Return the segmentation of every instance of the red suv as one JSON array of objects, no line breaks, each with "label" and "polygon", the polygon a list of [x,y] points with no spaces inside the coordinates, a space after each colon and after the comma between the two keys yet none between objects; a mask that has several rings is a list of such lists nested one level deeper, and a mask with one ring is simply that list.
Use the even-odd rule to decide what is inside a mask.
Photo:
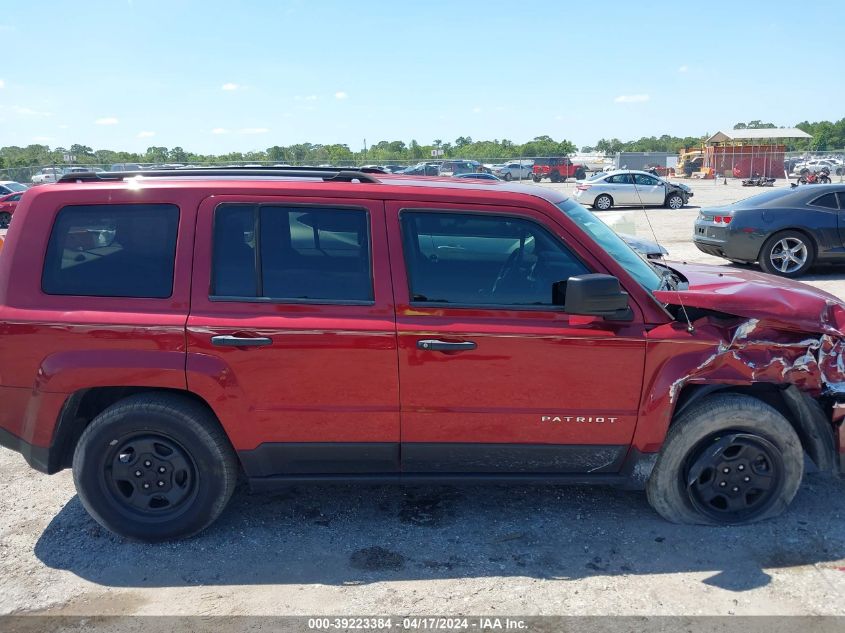
[{"label": "red suv", "polygon": [[557,191],[542,188],[337,170],[288,168],[73,175],[23,196],[0,263],[0,443],[22,453],[32,467],[49,474],[71,466],[81,502],[98,522],[121,535],[151,541],[187,536],[206,528],[223,511],[241,472],[256,489],[323,481],[487,481],[595,483],[645,489],[654,508],[669,521],[712,524],[737,523],[775,516],[788,505],[801,482],[805,451],[823,471],[838,471],[843,453],[845,305],[831,295],[791,281],[737,269],[646,262],[590,212]]},{"label": "red suv", "polygon": [[549,158],[541,158],[535,159],[533,166],[533,173],[532,177],[534,181],[539,183],[543,178],[548,178],[554,183],[565,182],[567,178],[574,178],[578,180],[583,180],[586,176],[588,170],[586,165],[579,164],[575,164],[567,157],[553,157]]}]

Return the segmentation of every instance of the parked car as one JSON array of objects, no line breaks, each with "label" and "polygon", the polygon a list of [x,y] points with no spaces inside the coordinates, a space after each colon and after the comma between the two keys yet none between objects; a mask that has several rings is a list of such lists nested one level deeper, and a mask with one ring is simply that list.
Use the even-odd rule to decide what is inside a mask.
[{"label": "parked car", "polygon": [[845,262],[845,241],[841,219],[845,213],[845,184],[831,184],[800,187],[774,189],[723,207],[706,208],[701,210],[694,226],[693,240],[698,249],[708,254],[725,258],[737,263],[758,263],[763,270],[769,273],[786,277],[797,277],[805,273],[816,263]]},{"label": "parked car", "polygon": [[474,173],[480,171],[481,165],[478,161],[472,160],[446,160],[439,164],[439,175],[444,176],[451,176],[468,173]]},{"label": "parked car", "polygon": [[806,172],[816,173],[827,167],[830,174],[837,175],[841,175],[845,174],[845,165],[840,161],[833,159],[814,159],[795,164],[794,169],[794,173],[799,174]]},{"label": "parked car", "polygon": [[587,166],[583,164],[576,164],[566,157],[552,157],[548,158],[539,158],[535,159],[532,169],[532,177],[534,181],[539,183],[543,178],[549,178],[553,183],[565,182],[567,178],[574,178],[578,180],[584,179],[588,171]]},{"label": "parked car", "polygon": [[481,172],[473,172],[467,173],[458,174],[453,177],[463,179],[475,180],[496,181],[501,181],[502,179],[491,173]]},{"label": "parked car", "polygon": [[17,182],[13,181],[0,181],[0,195],[9,195],[7,194],[22,192],[27,190],[27,186]]},{"label": "parked car", "polygon": [[529,163],[516,161],[512,161],[507,163],[498,165],[493,165],[492,170],[494,174],[507,181],[514,180],[524,180],[533,178],[533,162]]},{"label": "parked car", "polygon": [[440,176],[440,163],[419,163],[419,164],[406,168],[396,173],[404,175],[421,176]]},{"label": "parked car", "polygon": [[673,183],[643,171],[631,170],[619,170],[608,173],[601,173],[576,186],[575,199],[581,203],[603,211],[616,206],[665,206],[671,209],[679,209],[686,205],[693,194],[692,190],[686,185],[679,183]]},{"label": "parked car", "polygon": [[31,182],[37,185],[57,182],[62,176],[64,172],[62,168],[56,167],[44,167],[36,174],[31,177]]},{"label": "parked car", "polygon": [[89,166],[75,166],[63,169],[63,174],[82,173],[102,173],[106,171],[102,168]]},{"label": "parked car", "polygon": [[110,166],[110,171],[140,171],[145,169],[145,167],[139,164],[135,163],[117,163]]},{"label": "parked car", "polygon": [[314,171],[313,179],[196,169],[132,180],[110,173],[91,181],[36,188],[21,198],[0,263],[0,444],[22,453],[30,465],[48,474],[70,467],[81,504],[103,527],[130,538],[156,542],[196,534],[221,515],[241,475],[262,490],[304,481],[555,481],[645,489],[651,505],[668,521],[732,525],[776,516],[787,507],[801,484],[805,451],[822,472],[839,473],[845,463],[841,418],[845,397],[845,303],[823,291],[767,275],[715,266],[650,263],[583,206],[552,188],[387,177],[342,169]]},{"label": "parked car", "polygon": [[16,207],[24,192],[16,192],[0,196],[0,228],[8,228]]}]

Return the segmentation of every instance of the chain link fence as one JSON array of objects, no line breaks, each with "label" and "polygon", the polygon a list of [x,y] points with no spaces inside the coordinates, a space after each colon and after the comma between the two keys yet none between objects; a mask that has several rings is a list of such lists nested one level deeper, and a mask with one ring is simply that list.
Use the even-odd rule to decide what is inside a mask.
[{"label": "chain link fence", "polygon": [[[412,168],[415,175],[452,175],[470,172],[490,172],[508,180],[531,180],[536,172],[543,172],[543,177],[557,181],[587,177],[598,172],[616,169],[640,169],[670,178],[722,181],[760,177],[794,180],[827,172],[832,182],[845,182],[845,150],[788,152],[781,146],[720,146],[683,151],[677,154],[664,152],[621,152],[614,156],[592,155],[575,155],[565,158],[532,157],[455,159],[443,158],[422,161],[388,160],[377,163],[348,161],[315,164],[307,161],[292,161],[288,163],[269,161],[230,162],[220,161],[193,164],[131,163],[106,164],[96,163],[48,164],[0,168],[0,180],[10,180],[29,185],[52,182],[65,174],[77,171],[115,171],[157,169],[174,169],[211,166],[218,167],[281,166],[356,168],[364,166],[383,167],[390,171]],[[535,164],[546,167],[534,169]]]}]

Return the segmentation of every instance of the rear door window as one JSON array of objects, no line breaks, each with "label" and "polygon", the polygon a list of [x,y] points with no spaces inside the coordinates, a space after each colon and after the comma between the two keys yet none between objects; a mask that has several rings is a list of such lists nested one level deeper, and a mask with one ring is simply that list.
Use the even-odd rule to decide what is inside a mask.
[{"label": "rear door window", "polygon": [[172,295],[175,254],[180,210],[175,205],[117,205],[68,206],[59,211],[50,236],[42,276],[42,289],[46,294],[109,297],[165,298]]},{"label": "rear door window", "polygon": [[809,203],[810,205],[832,209],[838,209],[837,199],[835,193],[828,193],[823,195]]},{"label": "rear door window", "polygon": [[313,207],[288,207],[272,205],[248,205],[224,204],[215,211],[212,295],[219,299],[256,298],[279,301],[356,303],[373,301],[369,227],[369,215],[366,210]]}]

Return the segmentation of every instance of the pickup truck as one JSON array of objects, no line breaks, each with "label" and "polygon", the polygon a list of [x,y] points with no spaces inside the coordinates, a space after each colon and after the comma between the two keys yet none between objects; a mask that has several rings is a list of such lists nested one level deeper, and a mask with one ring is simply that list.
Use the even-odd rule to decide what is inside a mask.
[{"label": "pickup truck", "polygon": [[841,472],[845,450],[845,305],[834,296],[790,280],[750,271],[648,260],[638,255],[600,219],[558,190],[510,183],[480,183],[349,170],[287,167],[73,174],[23,195],[0,258],[0,444],[21,453],[32,467],[48,475],[70,467],[81,502],[96,522],[125,537],[153,542],[189,536],[209,526],[224,510],[240,475],[258,491],[307,482],[542,482],[609,485],[645,491],[654,510],[671,522],[719,525],[762,520],[784,512],[802,482],[805,452],[821,472]]},{"label": "pickup truck", "polygon": [[589,171],[586,165],[573,163],[568,157],[553,157],[549,158],[541,158],[535,159],[532,170],[532,177],[535,182],[539,183],[542,179],[547,178],[554,183],[558,183],[565,182],[567,178],[574,178],[577,180],[583,180]]}]

